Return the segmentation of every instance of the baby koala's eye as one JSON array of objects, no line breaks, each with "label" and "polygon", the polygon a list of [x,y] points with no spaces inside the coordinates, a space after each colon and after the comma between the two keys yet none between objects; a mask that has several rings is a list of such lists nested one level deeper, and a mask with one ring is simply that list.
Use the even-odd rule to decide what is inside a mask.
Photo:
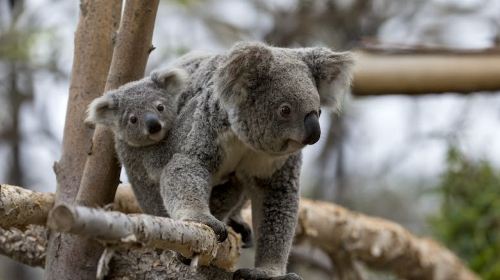
[{"label": "baby koala's eye", "polygon": [[318,114],[320,117],[322,112],[320,108],[319,110],[319,114]]},{"label": "baby koala's eye", "polygon": [[290,105],[285,103],[280,106],[279,111],[280,116],[284,118],[288,118],[289,117],[291,113],[291,109]]},{"label": "baby koala's eye", "polygon": [[137,123],[138,120],[136,116],[134,115],[132,115],[131,117],[130,115],[129,122],[133,124]]},{"label": "baby koala's eye", "polygon": [[157,106],[157,110],[161,112],[164,111],[165,108],[163,104],[158,104]]}]

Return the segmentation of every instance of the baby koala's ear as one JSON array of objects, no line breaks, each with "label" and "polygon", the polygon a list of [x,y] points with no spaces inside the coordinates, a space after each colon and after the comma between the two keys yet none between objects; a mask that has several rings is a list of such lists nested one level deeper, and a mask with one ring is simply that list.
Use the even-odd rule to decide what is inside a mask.
[{"label": "baby koala's ear", "polygon": [[321,47],[314,48],[307,48],[299,50],[299,55],[309,68],[314,78],[320,97],[321,106],[334,107],[339,107],[341,98],[343,97],[344,93],[348,91],[351,82],[352,70],[354,64],[354,60],[350,52],[335,52],[327,48]]},{"label": "baby koala's ear", "polygon": [[96,124],[100,124],[108,126],[112,126],[116,118],[116,113],[118,106],[118,101],[112,93],[106,93],[100,97],[93,100],[89,105],[87,111],[87,116],[85,120],[85,124],[91,127],[95,127]]},{"label": "baby koala's ear", "polygon": [[161,88],[167,90],[168,94],[172,94],[176,95],[180,93],[184,88],[186,84],[188,77],[188,73],[184,69],[178,68],[173,68],[171,69],[156,71],[151,74],[151,80]]}]

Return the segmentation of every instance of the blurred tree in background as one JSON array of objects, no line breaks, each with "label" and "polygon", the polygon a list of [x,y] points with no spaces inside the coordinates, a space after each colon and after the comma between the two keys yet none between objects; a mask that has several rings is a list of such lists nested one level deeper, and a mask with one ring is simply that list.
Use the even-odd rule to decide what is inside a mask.
[{"label": "blurred tree in background", "polygon": [[470,267],[481,275],[486,280],[500,279],[500,172],[494,169],[488,161],[475,162],[464,156],[458,148],[452,146],[449,150],[448,155],[447,168],[436,190],[442,195],[441,212],[430,220],[436,234],[445,244],[465,260],[469,262]]}]

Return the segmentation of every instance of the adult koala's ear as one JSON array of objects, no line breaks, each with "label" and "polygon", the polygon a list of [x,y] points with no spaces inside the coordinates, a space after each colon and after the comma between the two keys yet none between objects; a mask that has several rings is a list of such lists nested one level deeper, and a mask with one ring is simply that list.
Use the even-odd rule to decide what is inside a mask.
[{"label": "adult koala's ear", "polygon": [[85,124],[91,127],[95,127],[96,124],[100,124],[109,126],[113,125],[116,118],[116,111],[118,107],[118,101],[112,93],[106,93],[100,97],[93,100],[89,105],[87,111],[87,116],[85,120]]},{"label": "adult koala's ear", "polygon": [[270,48],[266,44],[255,42],[241,42],[232,47],[227,56],[226,60],[218,70],[217,74],[216,91],[223,103],[235,105],[246,99],[246,95],[248,91],[259,82],[262,82],[267,76],[273,59],[273,55]]},{"label": "adult koala's ear", "polygon": [[299,51],[299,55],[310,69],[315,81],[320,97],[321,106],[336,107],[340,106],[339,101],[345,92],[349,89],[351,81],[352,71],[354,60],[350,52],[335,52],[327,48],[320,47],[316,48],[307,48]]},{"label": "adult koala's ear", "polygon": [[166,90],[170,94],[176,94],[180,93],[184,89],[186,82],[188,78],[188,73],[184,69],[178,68],[172,68],[174,69],[169,69],[161,71],[156,71],[151,74],[151,80],[161,88]]}]

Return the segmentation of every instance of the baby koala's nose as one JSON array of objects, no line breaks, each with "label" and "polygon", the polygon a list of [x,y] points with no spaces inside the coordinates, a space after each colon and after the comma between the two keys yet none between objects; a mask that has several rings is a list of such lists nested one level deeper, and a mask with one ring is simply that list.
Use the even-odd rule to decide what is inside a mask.
[{"label": "baby koala's nose", "polygon": [[162,129],[162,126],[160,122],[156,116],[152,114],[147,114],[145,117],[145,121],[147,129],[149,134],[154,134],[158,132]]}]

